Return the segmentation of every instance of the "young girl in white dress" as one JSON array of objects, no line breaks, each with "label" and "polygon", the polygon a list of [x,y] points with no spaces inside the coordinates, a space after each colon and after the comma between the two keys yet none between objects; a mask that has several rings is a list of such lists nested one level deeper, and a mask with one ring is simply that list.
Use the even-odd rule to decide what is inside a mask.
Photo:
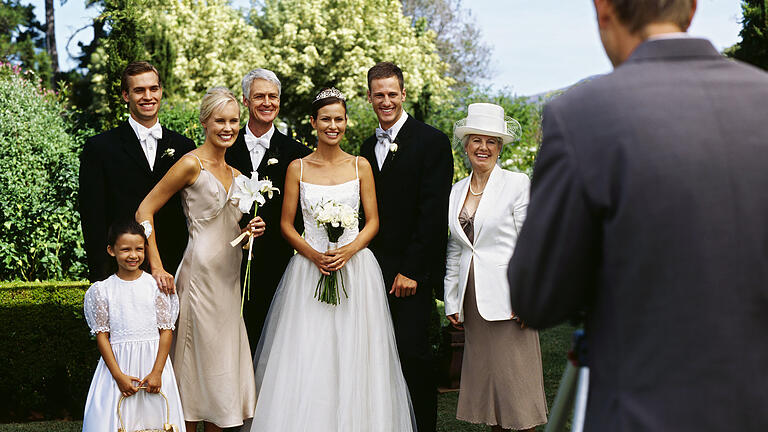
[{"label": "young girl in white dress", "polygon": [[[254,358],[258,397],[251,431],[376,432],[409,432],[414,430],[412,412],[408,391],[401,369],[381,270],[372,252],[366,246],[378,231],[378,215],[372,169],[366,160],[345,153],[339,146],[346,128],[347,117],[344,97],[337,89],[326,89],[313,101],[311,123],[318,136],[317,150],[305,158],[293,161],[287,169],[281,221],[282,233],[298,253],[292,258],[278,287]],[[327,199],[358,209],[362,201],[366,222],[363,231],[347,228],[339,239],[337,249],[328,251],[329,239],[324,229],[318,226],[312,211],[313,207]],[[339,305],[320,302],[315,296],[315,289],[321,274],[342,273],[346,296],[339,282]],[[304,238],[293,226],[295,211],[302,211],[304,223]]]},{"label": "young girl in white dress", "polygon": [[[90,387],[85,407],[83,432],[117,431],[120,426],[117,413],[117,405],[122,395],[121,413],[125,430],[160,429],[167,423],[181,427],[184,420],[178,389],[172,366],[168,356],[172,340],[172,332],[180,309],[176,294],[168,295],[161,292],[152,276],[144,272],[140,267],[144,260],[146,237],[143,228],[133,220],[117,221],[109,230],[107,252],[116,259],[117,272],[105,280],[93,284],[85,294],[84,313],[92,334],[96,335],[97,343],[101,356]],[[168,407],[160,394],[155,394],[161,391],[168,398]],[[145,391],[140,391],[139,387],[146,387]]]}]

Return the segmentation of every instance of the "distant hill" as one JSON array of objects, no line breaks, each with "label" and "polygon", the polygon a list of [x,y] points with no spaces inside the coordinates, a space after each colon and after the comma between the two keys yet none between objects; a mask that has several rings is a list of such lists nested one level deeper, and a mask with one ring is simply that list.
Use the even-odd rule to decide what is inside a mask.
[{"label": "distant hill", "polygon": [[598,75],[594,75],[584,78],[573,84],[559,89],[544,92],[524,97],[528,98],[532,102],[536,103],[543,104],[547,102],[553,98],[565,92],[573,87],[592,80],[603,75],[599,74]]}]

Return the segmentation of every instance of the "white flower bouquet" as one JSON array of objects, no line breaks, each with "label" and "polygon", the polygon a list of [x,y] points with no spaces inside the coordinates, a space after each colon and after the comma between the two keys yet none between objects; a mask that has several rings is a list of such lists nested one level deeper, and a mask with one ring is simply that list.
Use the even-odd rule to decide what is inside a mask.
[{"label": "white flower bouquet", "polygon": [[[358,223],[358,215],[353,207],[330,200],[324,200],[311,208],[313,216],[319,227],[324,227],[328,236],[329,244],[328,249],[336,249],[339,238],[343,235],[345,229],[352,229],[356,227]],[[334,271],[329,275],[322,274],[316,287],[315,298],[322,302],[337,306],[341,300],[338,289],[337,273],[338,273],[344,295],[348,298],[341,272]]]},{"label": "white flower bouquet", "polygon": [[[267,199],[272,199],[275,192],[280,193],[279,189],[274,187],[269,179],[258,180],[258,173],[253,171],[250,178],[242,174],[235,178],[235,183],[236,189],[232,195],[232,200],[236,202],[240,211],[245,214],[249,214],[253,206],[252,218],[256,217],[259,206],[265,204]],[[243,285],[243,291],[241,303],[241,317],[243,312],[244,302],[247,296],[249,300],[250,284],[251,280],[250,275],[253,242],[254,238],[248,229],[230,243],[233,247],[237,247],[245,237],[249,237],[248,244],[248,255],[245,279]]]}]

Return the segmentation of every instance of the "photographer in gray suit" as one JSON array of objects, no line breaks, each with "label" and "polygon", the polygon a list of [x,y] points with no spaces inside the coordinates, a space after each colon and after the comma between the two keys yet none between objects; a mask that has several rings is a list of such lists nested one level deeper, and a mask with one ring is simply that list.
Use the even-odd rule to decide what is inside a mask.
[{"label": "photographer in gray suit", "polygon": [[696,0],[594,0],[602,43],[615,68],[612,73],[576,87],[549,103],[543,113],[543,141],[534,172],[528,214],[509,268],[512,310],[530,326],[543,329],[585,312],[590,380],[585,431],[768,431],[768,178],[768,74],[750,66],[723,58],[708,41],[689,37],[685,32],[696,8]]}]

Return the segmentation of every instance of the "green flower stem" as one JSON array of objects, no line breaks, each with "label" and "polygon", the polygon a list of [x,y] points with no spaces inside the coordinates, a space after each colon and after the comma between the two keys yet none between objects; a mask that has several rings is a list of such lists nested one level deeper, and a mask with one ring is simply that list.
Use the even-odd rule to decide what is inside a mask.
[{"label": "green flower stem", "polygon": [[[244,303],[247,297],[250,301],[250,294],[251,272],[250,273],[251,266],[252,250],[254,238],[253,236],[249,235],[249,242],[247,264],[246,269],[246,273],[243,284],[243,289],[241,303],[241,307],[240,316],[243,317]],[[254,204],[254,209],[252,218],[256,217],[258,209],[258,204]]]}]

